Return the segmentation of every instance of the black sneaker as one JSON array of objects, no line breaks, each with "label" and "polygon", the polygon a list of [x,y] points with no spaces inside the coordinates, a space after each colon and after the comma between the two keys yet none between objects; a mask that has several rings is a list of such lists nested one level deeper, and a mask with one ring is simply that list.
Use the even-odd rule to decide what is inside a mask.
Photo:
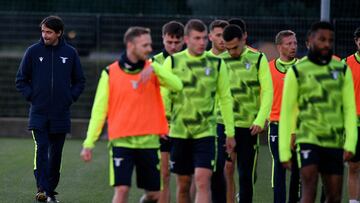
[{"label": "black sneaker", "polygon": [[47,201],[45,202],[50,203],[59,203],[58,199],[57,201],[55,197],[56,196],[48,196],[47,199]]},{"label": "black sneaker", "polygon": [[47,198],[45,192],[41,191],[38,191],[35,196],[36,201],[41,202],[46,202]]}]

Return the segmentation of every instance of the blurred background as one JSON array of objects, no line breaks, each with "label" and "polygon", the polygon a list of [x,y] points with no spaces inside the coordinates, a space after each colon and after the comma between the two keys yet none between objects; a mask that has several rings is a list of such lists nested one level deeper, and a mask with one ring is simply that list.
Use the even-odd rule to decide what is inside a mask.
[{"label": "blurred background", "polygon": [[[73,134],[85,135],[85,130],[89,117],[100,72],[106,65],[117,59],[124,47],[122,43],[123,34],[129,26],[143,26],[151,28],[152,33],[154,54],[162,50],[161,28],[164,23],[171,20],[177,20],[185,24],[189,19],[194,18],[202,19],[207,25],[214,19],[228,19],[236,17],[242,18],[247,22],[248,44],[265,52],[269,60],[277,56],[273,42],[277,32],[284,29],[290,29],[296,32],[299,46],[298,58],[306,54],[305,41],[306,32],[312,22],[320,19],[321,4],[320,0],[224,0],[220,1],[214,0],[130,0],[61,0],[20,0],[10,1],[0,0],[0,115],[0,126],[8,126],[0,135],[27,135],[26,128],[26,119],[28,112],[28,105],[16,90],[14,82],[17,69],[26,48],[40,39],[40,33],[39,24],[43,18],[49,15],[58,15],[65,21],[65,36],[68,42],[78,50],[87,80],[86,89],[79,101],[72,106],[73,126]],[[334,24],[336,36],[335,47],[335,54],[342,58],[354,52],[356,47],[353,41],[353,33],[356,27],[360,26],[360,0],[354,0],[328,0],[330,8],[330,21]]]}]

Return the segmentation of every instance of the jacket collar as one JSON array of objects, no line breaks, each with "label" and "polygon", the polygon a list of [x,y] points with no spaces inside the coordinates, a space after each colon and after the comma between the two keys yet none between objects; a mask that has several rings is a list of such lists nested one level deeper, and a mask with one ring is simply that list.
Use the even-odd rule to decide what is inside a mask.
[{"label": "jacket collar", "polygon": [[127,56],[126,51],[124,51],[121,55],[119,61],[119,65],[121,68],[122,69],[127,72],[131,72],[135,73],[139,72],[143,69],[145,65],[145,61],[143,61],[139,60],[137,63],[133,63],[129,60]]},{"label": "jacket collar", "polygon": [[166,58],[170,55],[170,54],[164,49],[163,48],[162,53],[165,59]]}]

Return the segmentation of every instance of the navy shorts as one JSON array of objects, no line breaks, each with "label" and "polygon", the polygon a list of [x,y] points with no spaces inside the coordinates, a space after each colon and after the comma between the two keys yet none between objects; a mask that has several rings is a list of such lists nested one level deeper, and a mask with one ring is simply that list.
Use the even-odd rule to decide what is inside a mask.
[{"label": "navy shorts", "polygon": [[168,136],[167,135],[165,140],[163,137],[160,137],[160,151],[163,152],[169,152],[170,154],[171,148],[171,138]]},{"label": "navy shorts", "polygon": [[310,165],[317,165],[320,173],[329,174],[339,175],[343,175],[344,166],[343,157],[343,149],[331,148],[321,147],[316,145],[310,144],[300,143],[297,150],[298,156],[298,160],[300,168]]},{"label": "navy shorts", "polygon": [[206,168],[214,171],[216,152],[215,148],[216,142],[216,136],[212,136],[210,137],[206,137],[198,139],[186,139],[172,138],[172,143],[170,159],[170,164],[171,172],[181,175],[190,175],[194,173],[194,168]]},{"label": "navy shorts", "polygon": [[360,140],[360,127],[358,127],[358,141],[356,145],[356,149],[354,157],[351,157],[353,158],[349,161],[352,162],[359,162],[360,160],[360,142],[359,144]]},{"label": "navy shorts", "polygon": [[112,147],[110,150],[110,185],[115,186],[125,185],[131,187],[132,173],[135,166],[136,168],[136,176],[137,186],[148,191],[160,191],[160,177],[159,160],[159,156],[158,149],[134,149],[122,147]]}]

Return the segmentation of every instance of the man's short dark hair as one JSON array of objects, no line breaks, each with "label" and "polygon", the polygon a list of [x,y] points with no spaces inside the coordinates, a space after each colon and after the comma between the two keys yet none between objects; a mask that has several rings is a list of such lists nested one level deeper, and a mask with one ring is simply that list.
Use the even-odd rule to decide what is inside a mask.
[{"label": "man's short dark hair", "polygon": [[132,42],[134,39],[135,38],[145,34],[150,34],[151,32],[149,28],[134,26],[133,27],[129,27],[127,31],[125,32],[124,37],[124,42],[125,46],[128,42]]},{"label": "man's short dark hair", "polygon": [[223,33],[223,37],[224,41],[228,42],[234,40],[232,39],[239,38],[237,39],[241,40],[244,34],[242,30],[239,26],[234,24],[229,24],[231,25],[226,26]]},{"label": "man's short dark hair", "polygon": [[221,28],[223,29],[228,25],[230,24],[226,21],[224,20],[215,20],[213,21],[212,21],[209,27],[210,32],[211,31],[215,29],[216,28]]},{"label": "man's short dark hair", "polygon": [[318,21],[320,22],[316,22],[312,24],[310,29],[309,32],[309,36],[310,36],[316,32],[321,29],[327,30],[334,31],[334,28],[332,24],[326,21]]},{"label": "man's short dark hair", "polygon": [[244,33],[247,32],[246,25],[245,21],[243,19],[239,18],[233,18],[229,20],[228,21],[229,24],[233,24],[237,25],[241,28]]},{"label": "man's short dark hair", "polygon": [[282,43],[283,38],[291,36],[296,36],[296,35],[293,31],[289,30],[283,30],[279,32],[278,32],[275,38],[275,44],[278,45]]},{"label": "man's short dark hair", "polygon": [[59,16],[49,16],[45,18],[44,18],[40,24],[40,28],[44,25],[48,28],[55,31],[56,33],[60,33],[60,31],[62,35],[64,31],[64,24],[62,20]]},{"label": "man's short dark hair", "polygon": [[176,37],[177,38],[182,38],[184,35],[184,25],[181,23],[177,21],[171,21],[167,23],[162,27],[162,34],[163,36],[167,35]]},{"label": "man's short dark hair", "polygon": [[188,21],[185,26],[185,35],[189,35],[192,30],[194,30],[198,32],[202,32],[207,31],[207,29],[206,25],[203,23],[204,22],[198,19],[192,19]]},{"label": "man's short dark hair", "polygon": [[355,40],[358,40],[356,39],[360,38],[360,27],[359,27],[355,30],[354,35]]}]

